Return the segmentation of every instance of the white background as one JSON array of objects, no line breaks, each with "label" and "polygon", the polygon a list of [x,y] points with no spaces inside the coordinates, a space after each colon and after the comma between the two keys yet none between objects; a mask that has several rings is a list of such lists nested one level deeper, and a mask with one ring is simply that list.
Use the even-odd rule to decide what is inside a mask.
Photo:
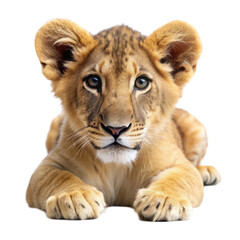
[{"label": "white background", "polygon": [[[9,1],[0,2],[0,128],[0,217],[1,221],[0,239],[7,239],[146,239],[219,239],[240,239],[240,226],[239,167],[240,129],[239,125],[240,85],[239,69],[240,61],[240,22],[238,1],[209,1],[185,1],[157,0],[133,1],[129,0],[107,1],[102,0],[96,1],[73,1],[69,0],[47,1]],[[199,62],[197,72],[185,90],[183,96],[178,105],[194,114],[198,119],[204,123],[208,131],[209,143],[209,148],[203,164],[213,164],[222,174],[223,181],[217,186],[205,188],[205,197],[201,206],[193,210],[192,218],[188,221],[154,223],[139,221],[135,212],[130,208],[110,207],[97,220],[79,221],[58,221],[48,219],[42,211],[28,208],[25,199],[25,193],[30,176],[37,166],[46,155],[45,144],[45,139],[51,119],[61,111],[60,102],[52,96],[50,85],[50,81],[46,80],[41,73],[41,68],[35,53],[34,44],[34,38],[37,31],[45,22],[54,18],[68,18],[94,34],[99,31],[117,24],[125,24],[147,35],[165,23],[177,19],[187,21],[197,29],[201,37],[203,45],[203,52]]]}]

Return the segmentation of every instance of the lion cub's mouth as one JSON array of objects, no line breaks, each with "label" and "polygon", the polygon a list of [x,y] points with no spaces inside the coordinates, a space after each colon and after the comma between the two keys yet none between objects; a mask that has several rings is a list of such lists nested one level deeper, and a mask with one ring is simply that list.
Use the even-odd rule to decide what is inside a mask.
[{"label": "lion cub's mouth", "polygon": [[140,150],[141,144],[142,143],[139,143],[133,148],[128,147],[120,144],[116,141],[108,145],[103,147],[98,147],[100,146],[95,145],[93,141],[90,142],[93,147],[97,150],[103,149],[107,149],[112,151],[117,150],[117,151],[130,149],[133,150]]}]

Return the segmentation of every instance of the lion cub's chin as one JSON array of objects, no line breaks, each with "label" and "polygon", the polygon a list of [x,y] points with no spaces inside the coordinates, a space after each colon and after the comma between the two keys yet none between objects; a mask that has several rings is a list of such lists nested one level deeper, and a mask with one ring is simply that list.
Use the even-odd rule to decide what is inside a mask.
[{"label": "lion cub's chin", "polygon": [[97,150],[97,156],[101,161],[105,163],[109,163],[113,162],[118,164],[122,164],[131,165],[132,162],[136,159],[138,151],[133,149],[122,148],[118,149],[114,148],[107,148],[103,149]]}]

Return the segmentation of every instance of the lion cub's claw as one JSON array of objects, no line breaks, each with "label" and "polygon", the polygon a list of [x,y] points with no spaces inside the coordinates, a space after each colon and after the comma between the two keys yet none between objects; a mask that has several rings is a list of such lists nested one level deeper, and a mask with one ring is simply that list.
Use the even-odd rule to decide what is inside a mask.
[{"label": "lion cub's claw", "polygon": [[97,218],[104,209],[106,205],[104,199],[103,194],[94,188],[85,191],[77,190],[69,192],[64,192],[58,195],[51,196],[47,199],[46,206],[46,210],[48,218],[59,219],[83,219],[81,220],[88,219]]},{"label": "lion cub's claw", "polygon": [[150,189],[140,189],[137,195],[133,206],[138,214],[140,219],[144,220],[155,221],[165,221],[184,220],[189,218],[192,208],[191,203],[187,200],[182,198],[172,197],[168,196],[162,192],[158,192]]}]

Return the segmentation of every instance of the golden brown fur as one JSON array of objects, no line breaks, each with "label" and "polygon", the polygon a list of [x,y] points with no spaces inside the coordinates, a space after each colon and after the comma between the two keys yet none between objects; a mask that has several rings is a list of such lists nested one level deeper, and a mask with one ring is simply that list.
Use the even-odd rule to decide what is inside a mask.
[{"label": "golden brown fur", "polygon": [[45,210],[49,218],[79,219],[97,218],[106,205],[116,205],[133,206],[141,218],[154,221],[188,219],[191,208],[201,204],[203,193],[203,180],[206,185],[215,184],[220,181],[220,176],[214,167],[198,166],[206,151],[207,141],[205,129],[197,119],[185,111],[175,108],[175,104],[181,95],[183,86],[189,81],[196,69],[196,64],[201,52],[201,44],[197,33],[189,24],[179,21],[175,21],[160,28],[147,38],[125,26],[117,26],[93,36],[75,24],[67,20],[54,20],[44,25],[36,35],[36,51],[42,65],[44,75],[52,81],[52,86],[56,96],[60,98],[65,112],[52,122],[46,143],[49,154],[35,171],[28,186],[27,199],[29,206]]}]

